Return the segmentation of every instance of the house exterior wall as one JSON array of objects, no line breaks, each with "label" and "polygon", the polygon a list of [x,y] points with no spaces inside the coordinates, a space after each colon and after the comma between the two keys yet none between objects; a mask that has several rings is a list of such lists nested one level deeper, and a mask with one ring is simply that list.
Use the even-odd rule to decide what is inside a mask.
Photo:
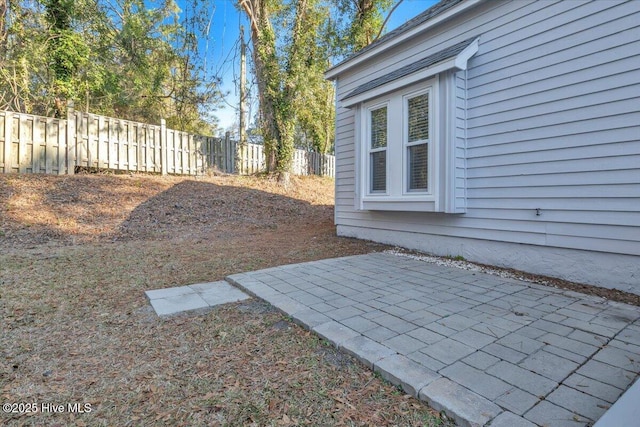
[{"label": "house exterior wall", "polygon": [[466,259],[640,293],[640,1],[486,1],[423,34],[337,75],[337,99],[365,82],[471,37],[479,36],[479,51],[470,59],[468,69],[456,73],[455,131],[456,141],[456,207],[459,214],[357,210],[356,199],[356,109],[337,107],[336,142],[336,205],[335,218],[338,234],[390,243],[442,255],[461,255]]}]

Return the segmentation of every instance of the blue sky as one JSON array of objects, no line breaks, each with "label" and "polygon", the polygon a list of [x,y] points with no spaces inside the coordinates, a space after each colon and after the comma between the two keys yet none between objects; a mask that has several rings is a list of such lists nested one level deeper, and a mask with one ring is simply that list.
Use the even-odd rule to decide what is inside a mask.
[{"label": "blue sky", "polygon": [[[228,94],[225,98],[226,103],[215,114],[219,120],[219,127],[223,129],[231,127],[237,120],[237,113],[238,95],[236,85],[237,78],[239,74],[239,57],[238,44],[240,23],[248,29],[248,24],[244,14],[239,12],[235,5],[235,1],[225,0],[213,0],[214,7],[209,10],[211,22],[211,27],[208,40],[201,40],[200,45],[203,54],[206,54],[207,67],[210,73],[222,76],[222,90]],[[404,0],[393,13],[387,25],[386,31],[391,30],[417,15],[439,1],[437,0]],[[179,6],[184,5],[184,0],[177,0]]]}]

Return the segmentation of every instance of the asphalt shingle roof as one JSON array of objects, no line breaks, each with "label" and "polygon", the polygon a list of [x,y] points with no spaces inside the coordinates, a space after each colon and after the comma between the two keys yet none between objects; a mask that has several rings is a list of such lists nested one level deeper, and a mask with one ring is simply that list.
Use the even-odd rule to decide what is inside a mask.
[{"label": "asphalt shingle roof", "polygon": [[358,95],[386,84],[438,63],[452,58],[456,56],[472,43],[475,39],[475,37],[458,43],[413,63],[365,83],[361,85],[342,98],[344,100]]}]

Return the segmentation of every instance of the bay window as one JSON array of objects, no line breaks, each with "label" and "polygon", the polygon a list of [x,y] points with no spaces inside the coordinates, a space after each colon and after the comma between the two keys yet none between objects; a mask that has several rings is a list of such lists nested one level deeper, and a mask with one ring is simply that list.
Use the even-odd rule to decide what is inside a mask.
[{"label": "bay window", "polygon": [[434,187],[437,180],[436,173],[438,166],[434,161],[437,155],[438,149],[432,141],[438,130],[433,126],[437,116],[433,99],[438,94],[438,78],[420,84],[362,104],[360,121],[362,126],[363,143],[361,147],[362,197],[363,208],[375,210],[433,210],[435,202]]},{"label": "bay window", "polygon": [[415,59],[398,68],[390,66],[388,72],[366,80],[339,99],[339,106],[354,109],[355,127],[355,210],[408,211],[462,213],[466,212],[466,143],[467,73],[468,61],[479,51],[479,38],[471,38],[458,42],[430,55]]}]

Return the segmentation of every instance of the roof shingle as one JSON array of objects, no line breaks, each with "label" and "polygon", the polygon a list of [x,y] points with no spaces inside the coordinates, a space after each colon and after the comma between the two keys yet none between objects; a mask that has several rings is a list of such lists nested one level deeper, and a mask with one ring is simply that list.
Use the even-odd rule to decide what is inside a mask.
[{"label": "roof shingle", "polygon": [[354,97],[363,93],[381,86],[388,83],[406,76],[423,69],[452,58],[456,56],[471,44],[476,39],[473,37],[449,47],[420,60],[377,78],[363,84],[359,86],[342,98],[342,100]]}]

